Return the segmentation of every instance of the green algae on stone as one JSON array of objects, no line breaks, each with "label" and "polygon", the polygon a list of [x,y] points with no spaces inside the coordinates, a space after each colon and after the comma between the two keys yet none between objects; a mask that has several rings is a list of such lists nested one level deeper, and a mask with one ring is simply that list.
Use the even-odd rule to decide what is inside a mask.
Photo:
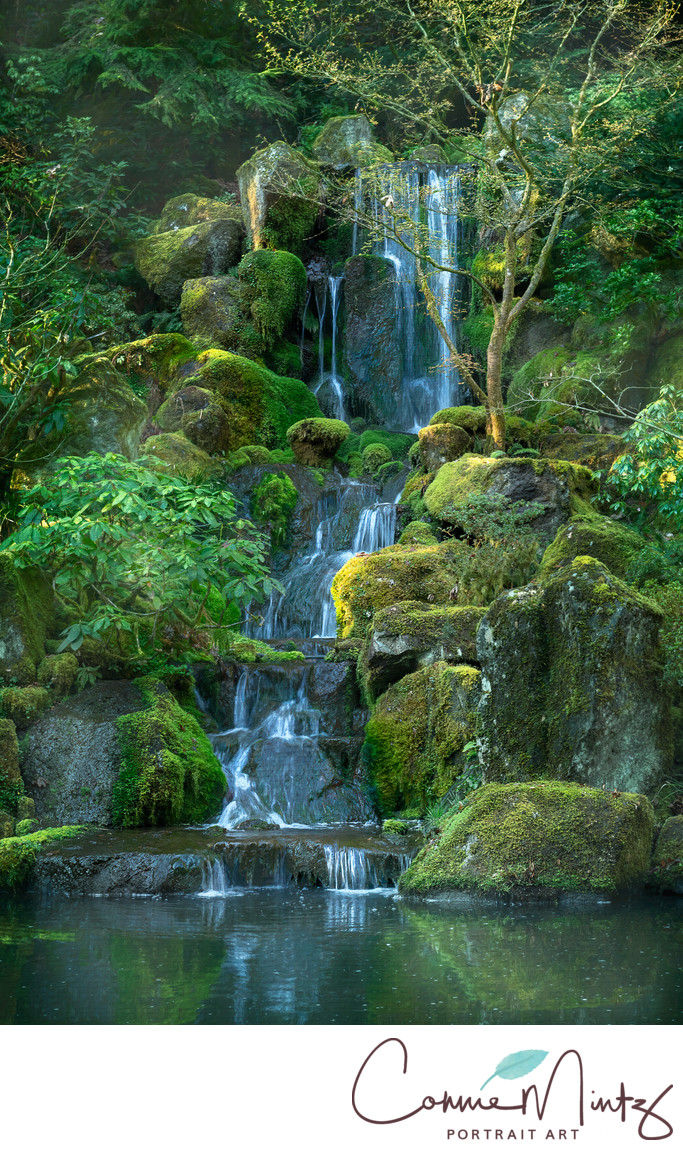
[{"label": "green algae on stone", "polygon": [[182,433],[162,433],[146,439],[141,456],[147,466],[179,475],[191,482],[204,481],[219,477],[223,466],[206,452],[194,444]]},{"label": "green algae on stone", "polygon": [[429,546],[436,542],[436,533],[433,527],[429,524],[421,520],[411,520],[403,530],[397,542],[402,545]]},{"label": "green algae on stone", "polygon": [[240,279],[247,289],[246,297],[255,327],[268,346],[283,338],[285,332],[304,304],[307,280],[306,269],[298,257],[287,251],[258,249],[249,253],[242,259],[238,270]]},{"label": "green algae on stone", "polygon": [[0,682],[12,682],[23,685],[35,682],[36,668],[44,657],[46,636],[54,618],[54,606],[52,589],[46,576],[37,568],[17,568],[10,553],[0,553]]},{"label": "green algae on stone", "polygon": [[287,474],[269,474],[263,477],[253,492],[252,501],[252,513],[255,522],[262,525],[269,525],[272,546],[281,546],[286,541],[290,518],[298,499],[298,491]]},{"label": "green algae on stone", "polygon": [[0,840],[0,891],[14,891],[29,880],[38,855],[43,847],[64,839],[73,837],[83,832],[86,828],[80,825],[50,828],[18,837],[11,837]]},{"label": "green algae on stone", "polygon": [[122,758],[120,775],[114,785],[112,799],[114,826],[168,825],[203,822],[218,811],[225,791],[225,777],[206,736],[195,719],[184,711],[165,687],[157,680],[149,676],[136,681],[145,705],[144,709],[118,718],[117,725]]},{"label": "green algae on stone", "polygon": [[470,437],[465,429],[451,422],[439,424],[431,422],[429,426],[420,430],[419,435],[421,462],[424,471],[434,473],[445,463],[456,460],[471,449],[472,443]]},{"label": "green algae on stone", "polygon": [[298,462],[306,466],[317,467],[331,461],[349,434],[349,425],[340,420],[321,418],[309,418],[294,423],[287,430],[287,440],[293,451]]},{"label": "green algae on stone", "polygon": [[37,673],[37,681],[40,686],[52,689],[58,697],[69,693],[74,683],[78,670],[78,661],[75,655],[69,652],[58,654],[47,655],[39,665]]},{"label": "green algae on stone", "polygon": [[480,672],[471,666],[451,666],[441,661],[401,678],[381,696],[366,727],[366,738],[363,755],[369,765],[370,779],[382,811],[387,812],[415,807],[424,812],[429,803],[445,795],[466,765],[463,748],[474,737],[480,678]]},{"label": "green algae on stone", "polygon": [[431,418],[428,426],[447,423],[460,427],[472,435],[485,433],[487,418],[486,409],[482,406],[475,406],[464,405],[456,407],[438,410]]},{"label": "green algae on stone", "polygon": [[34,686],[14,687],[10,686],[0,690],[0,712],[13,722],[18,729],[22,729],[30,725],[51,703],[50,692],[43,687]]},{"label": "green algae on stone", "polygon": [[440,836],[421,851],[398,883],[401,893],[422,895],[464,890],[484,894],[571,892],[619,893],[645,882],[654,832],[654,815],[651,804],[642,794],[613,794],[571,783],[540,780],[534,783],[490,784],[469,795],[466,807],[445,820]]},{"label": "green algae on stone", "polygon": [[420,667],[439,661],[451,663],[477,663],[476,636],[479,625],[486,612],[486,607],[444,606],[438,607],[415,601],[399,603],[376,612],[363,656],[359,667],[367,693],[371,699],[380,694],[392,683]]},{"label": "green algae on stone", "polygon": [[574,515],[560,531],[544,553],[538,573],[540,579],[565,566],[578,556],[589,556],[605,564],[615,576],[623,579],[629,565],[645,546],[645,542],[641,536],[631,529],[606,517],[596,514],[588,518]]}]

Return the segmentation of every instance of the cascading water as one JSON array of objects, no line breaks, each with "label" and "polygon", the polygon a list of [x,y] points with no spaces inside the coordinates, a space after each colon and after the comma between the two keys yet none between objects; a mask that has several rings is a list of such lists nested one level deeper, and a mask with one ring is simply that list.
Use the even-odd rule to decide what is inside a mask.
[{"label": "cascading water", "polygon": [[[377,168],[369,179],[360,168],[356,174],[355,211],[364,213],[372,222],[372,251],[391,263],[395,272],[395,324],[402,352],[402,381],[398,403],[398,426],[416,433],[438,409],[463,403],[469,393],[460,383],[457,368],[450,362],[447,348],[435,325],[425,315],[419,292],[416,257],[409,248],[417,234],[426,245],[431,259],[442,268],[457,267],[460,189],[459,168],[446,165],[426,165],[407,162]],[[457,344],[457,307],[460,289],[455,275],[446,270],[430,269],[427,263],[425,267],[441,319],[451,339]],[[354,255],[360,243],[361,231],[354,223]],[[409,247],[404,246],[393,232],[394,225]]]},{"label": "cascading water", "polygon": [[248,627],[248,635],[265,640],[291,638],[334,637],[336,632],[335,608],[330,589],[333,578],[343,565],[358,552],[368,553],[393,544],[395,531],[396,503],[377,503],[377,488],[372,484],[340,479],[338,484],[321,494],[316,534],[306,553],[295,559],[290,570],[280,575],[286,594],[273,593],[265,610],[262,623],[253,620]]},{"label": "cascading water", "polygon": [[[332,406],[334,418],[345,421],[346,417],[343,390],[343,381],[338,371],[338,363],[337,359],[339,314],[342,292],[343,276],[328,275],[325,279],[315,279],[313,290],[318,318],[318,376],[314,394],[319,395],[322,388],[329,389],[327,400]],[[330,301],[332,337],[330,372],[325,372],[325,342],[324,335],[328,296]]]}]

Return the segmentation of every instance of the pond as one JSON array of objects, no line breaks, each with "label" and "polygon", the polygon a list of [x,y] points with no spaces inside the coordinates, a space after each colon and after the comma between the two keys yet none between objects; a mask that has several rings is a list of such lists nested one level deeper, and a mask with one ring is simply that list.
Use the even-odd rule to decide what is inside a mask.
[{"label": "pond", "polygon": [[683,936],[683,900],[672,898],[557,906],[412,903],[391,892],[237,888],[223,896],[115,897],[25,896],[0,904],[0,1024],[671,1024],[683,1022],[680,957]]}]

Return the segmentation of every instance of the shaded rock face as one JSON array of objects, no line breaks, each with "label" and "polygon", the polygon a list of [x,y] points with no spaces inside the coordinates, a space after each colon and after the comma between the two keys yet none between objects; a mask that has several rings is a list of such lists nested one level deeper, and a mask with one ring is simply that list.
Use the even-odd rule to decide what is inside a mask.
[{"label": "shaded rock face", "polygon": [[313,230],[319,209],[320,181],[317,170],[299,153],[287,143],[281,140],[254,154],[237,172],[240,194],[245,213],[249,245],[253,248],[273,247],[298,254]]},{"label": "shaded rock face", "polygon": [[343,334],[343,358],[350,410],[390,428],[397,425],[403,370],[403,351],[395,317],[396,272],[392,263],[378,256],[356,256],[346,261],[344,282],[345,302],[345,320]]},{"label": "shaded rock face", "polygon": [[190,441],[209,454],[226,450],[230,441],[230,424],[228,415],[221,404],[217,403],[213,393],[195,386],[188,386],[179,390],[164,403],[157,414],[156,421],[166,432],[183,432]]},{"label": "shaded rock face", "polygon": [[22,773],[27,793],[34,799],[37,817],[50,825],[90,823],[106,826],[112,823],[112,790],[121,769],[121,752],[117,733],[116,718],[144,709],[142,697],[135,684],[125,681],[101,681],[79,695],[64,701],[42,716],[29,730],[22,762]]},{"label": "shaded rock face", "polygon": [[375,615],[362,663],[365,684],[371,698],[375,698],[405,675],[438,661],[477,664],[476,636],[479,625],[486,612],[485,607],[432,607],[416,601],[409,601],[386,608]]},{"label": "shaded rock face", "polygon": [[531,898],[546,897],[566,892],[616,892],[643,884],[647,873],[654,828],[654,812],[649,801],[640,794],[613,795],[573,784],[549,782],[484,786],[470,796],[467,807],[447,820],[437,841],[421,851],[398,885],[401,892],[417,894],[466,890],[495,894],[511,892]]},{"label": "shaded rock face", "polygon": [[667,819],[662,828],[653,853],[650,883],[662,891],[683,895],[683,814]]},{"label": "shaded rock face", "polygon": [[480,755],[486,780],[523,780],[541,776],[571,780],[611,790],[646,793],[658,785],[670,766],[672,754],[669,699],[662,683],[659,638],[661,614],[653,604],[617,579],[606,567],[591,558],[579,557],[546,582],[503,594],[491,607],[478,632],[477,649],[483,675],[483,693],[480,711]]},{"label": "shaded rock face", "polygon": [[580,463],[594,470],[608,470],[616,459],[624,450],[624,442],[619,435],[601,434],[583,435],[564,432],[547,436],[541,442],[540,446],[543,456],[552,459],[566,460]]},{"label": "shaded rock face", "polygon": [[167,305],[176,306],[180,300],[184,281],[206,276],[221,276],[239,261],[244,231],[240,209],[232,208],[230,216],[160,232],[139,241],[135,250],[135,264],[142,277]]}]

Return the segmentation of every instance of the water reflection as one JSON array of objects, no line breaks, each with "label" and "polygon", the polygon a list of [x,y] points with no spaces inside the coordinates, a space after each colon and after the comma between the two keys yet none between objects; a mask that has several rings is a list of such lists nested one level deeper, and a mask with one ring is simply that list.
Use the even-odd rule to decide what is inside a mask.
[{"label": "water reflection", "polygon": [[240,897],[214,898],[25,900],[0,907],[0,1023],[200,1023],[204,1024],[439,1023],[680,1023],[683,1014],[678,956],[683,934],[683,901],[671,899],[563,910],[555,908],[454,908],[438,904],[414,905],[384,894],[270,890],[241,892]]}]

